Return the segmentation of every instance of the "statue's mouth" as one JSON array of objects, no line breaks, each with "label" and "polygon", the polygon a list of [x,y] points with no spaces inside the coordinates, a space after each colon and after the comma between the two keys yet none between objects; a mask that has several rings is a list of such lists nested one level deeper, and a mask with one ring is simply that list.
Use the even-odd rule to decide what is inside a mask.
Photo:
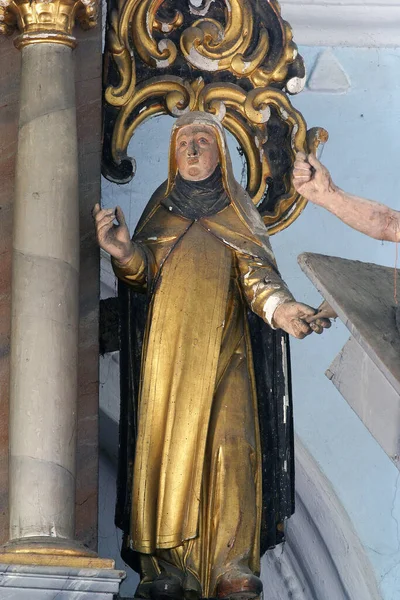
[{"label": "statue's mouth", "polygon": [[188,164],[191,165],[196,164],[200,161],[199,160],[198,158],[189,158],[187,161]]}]

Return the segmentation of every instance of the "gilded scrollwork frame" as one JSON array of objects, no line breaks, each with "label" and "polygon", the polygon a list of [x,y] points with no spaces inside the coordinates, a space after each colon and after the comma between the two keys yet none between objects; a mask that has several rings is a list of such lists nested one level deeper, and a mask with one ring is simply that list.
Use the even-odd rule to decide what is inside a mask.
[{"label": "gilded scrollwork frame", "polygon": [[271,235],[293,222],[305,207],[306,201],[294,189],[291,176],[292,165],[297,151],[315,152],[318,144],[327,140],[327,132],[316,127],[307,132],[305,120],[290,102],[289,96],[302,90],[305,80],[304,64],[293,41],[291,28],[281,15],[279,3],[275,0],[142,0],[109,0],[105,61],[103,174],[116,183],[126,183],[134,176],[135,164],[127,155],[128,145],[138,126],[153,116],[167,114],[176,117],[189,110],[200,110],[215,113],[236,139],[247,164],[247,189],[258,208]]}]

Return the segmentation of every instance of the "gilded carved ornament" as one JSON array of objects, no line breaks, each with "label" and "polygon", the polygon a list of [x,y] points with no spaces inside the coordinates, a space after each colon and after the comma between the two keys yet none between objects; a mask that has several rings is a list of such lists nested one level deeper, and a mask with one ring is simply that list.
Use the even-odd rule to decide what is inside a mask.
[{"label": "gilded carved ornament", "polygon": [[288,226],[301,212],[307,203],[294,189],[291,179],[291,170],[297,150],[316,151],[319,143],[327,141],[327,132],[316,127],[308,132],[303,116],[292,106],[288,95],[302,91],[305,81],[305,66],[294,42],[289,24],[282,18],[278,2],[273,0],[111,0],[108,7],[108,23],[105,58],[105,88],[103,173],[107,178],[118,183],[126,183],[134,176],[135,162],[127,156],[128,145],[138,126],[153,116],[167,114],[176,117],[190,110],[202,110],[218,115],[223,124],[235,137],[247,163],[247,189],[272,234]]},{"label": "gilded carved ornament", "polygon": [[20,48],[28,44],[49,42],[63,44],[75,48],[76,42],[72,32],[76,21],[85,29],[93,28],[97,22],[99,0],[0,0],[0,33],[10,35],[17,31],[21,33],[15,40],[15,45]]}]

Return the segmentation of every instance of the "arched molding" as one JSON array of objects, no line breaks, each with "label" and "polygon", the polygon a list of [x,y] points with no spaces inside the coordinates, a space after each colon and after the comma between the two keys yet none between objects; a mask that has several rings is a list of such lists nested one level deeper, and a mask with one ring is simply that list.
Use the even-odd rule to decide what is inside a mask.
[{"label": "arched molding", "polygon": [[287,541],[284,546],[269,553],[263,558],[262,569],[265,588],[265,597],[300,600],[380,600],[381,596],[368,558],[347,514],[336,495],[332,487],[309,452],[297,437],[296,442],[296,512],[287,525]]}]

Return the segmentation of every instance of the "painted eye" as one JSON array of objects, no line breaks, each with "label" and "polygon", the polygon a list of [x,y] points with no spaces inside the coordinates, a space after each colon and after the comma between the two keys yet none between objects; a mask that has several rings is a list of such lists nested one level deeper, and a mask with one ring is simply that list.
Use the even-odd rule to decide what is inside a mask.
[{"label": "painted eye", "polygon": [[187,146],[187,142],[183,140],[179,143],[179,147],[181,148]]},{"label": "painted eye", "polygon": [[199,142],[203,144],[207,144],[209,143],[207,138],[202,137],[199,141],[201,141]]}]

